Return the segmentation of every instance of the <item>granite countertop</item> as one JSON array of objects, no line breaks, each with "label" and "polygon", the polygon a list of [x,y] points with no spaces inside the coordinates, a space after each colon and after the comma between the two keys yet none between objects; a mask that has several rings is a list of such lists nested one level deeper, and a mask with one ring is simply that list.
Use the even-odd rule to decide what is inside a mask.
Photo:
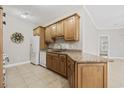
[{"label": "granite countertop", "polygon": [[68,50],[60,52],[54,51],[52,49],[46,52],[49,52],[61,54],[65,54],[69,56],[70,58],[79,63],[84,62],[112,62],[113,60],[99,56],[89,54],[85,53],[83,53],[83,55],[81,50]]}]

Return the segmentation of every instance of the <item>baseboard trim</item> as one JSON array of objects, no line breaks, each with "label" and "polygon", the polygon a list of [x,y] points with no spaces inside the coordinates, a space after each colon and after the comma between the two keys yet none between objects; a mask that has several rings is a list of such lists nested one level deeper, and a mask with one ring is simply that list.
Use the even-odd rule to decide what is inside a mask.
[{"label": "baseboard trim", "polygon": [[46,68],[48,68],[46,66],[39,64],[39,66]]},{"label": "baseboard trim", "polygon": [[14,67],[20,65],[31,63],[31,61],[24,61],[26,62],[21,62],[12,64],[8,64],[7,63],[6,68]]}]

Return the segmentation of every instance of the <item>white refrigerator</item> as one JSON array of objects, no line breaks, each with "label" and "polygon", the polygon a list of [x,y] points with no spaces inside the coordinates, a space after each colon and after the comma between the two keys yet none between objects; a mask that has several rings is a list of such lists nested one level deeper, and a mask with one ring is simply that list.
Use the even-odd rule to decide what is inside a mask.
[{"label": "white refrigerator", "polygon": [[30,55],[31,63],[36,64],[34,65],[39,65],[40,63],[40,36],[32,36],[31,40],[30,51]]}]

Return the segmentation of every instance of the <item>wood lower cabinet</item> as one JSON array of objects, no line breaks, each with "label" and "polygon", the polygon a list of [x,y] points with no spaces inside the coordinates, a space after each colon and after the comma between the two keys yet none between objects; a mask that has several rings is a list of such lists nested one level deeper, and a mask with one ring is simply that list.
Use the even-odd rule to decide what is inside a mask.
[{"label": "wood lower cabinet", "polygon": [[58,54],[51,53],[47,53],[47,57],[46,55],[47,59],[45,60],[47,60],[46,64],[47,68],[48,68],[54,71],[58,72],[59,66],[58,68],[59,65]]},{"label": "wood lower cabinet", "polygon": [[52,60],[51,58],[52,64],[52,68],[51,69],[56,72],[59,72],[59,63],[58,54],[53,54],[55,53],[51,54]]},{"label": "wood lower cabinet", "polygon": [[77,87],[82,88],[103,88],[107,87],[107,64],[105,63],[87,63],[85,64],[78,64],[77,75],[78,79],[77,77],[78,80],[77,81],[77,84],[78,82]]},{"label": "wood lower cabinet", "polygon": [[66,66],[66,55],[61,55],[54,53],[47,53],[47,60],[46,64],[47,68],[56,72],[65,77],[67,77],[67,73],[66,68],[67,64]]},{"label": "wood lower cabinet", "polygon": [[75,63],[69,56],[67,59],[67,77],[71,88],[74,88],[75,86]]},{"label": "wood lower cabinet", "polygon": [[67,77],[67,66],[66,57],[68,56],[64,55],[60,54],[62,55],[59,55],[59,73],[65,77]]},{"label": "wood lower cabinet", "polygon": [[67,77],[68,80],[71,88],[106,88],[107,86],[107,62],[77,62],[72,59],[72,58],[65,54],[55,53],[49,52],[51,53],[47,53],[47,68],[52,70],[56,72],[65,77]]},{"label": "wood lower cabinet", "polygon": [[52,58],[51,53],[47,53],[46,56],[46,65],[48,69],[52,69],[53,65],[52,64]]},{"label": "wood lower cabinet", "polygon": [[3,20],[3,10],[0,6],[0,88],[4,87],[3,86],[3,22],[2,24]]},{"label": "wood lower cabinet", "polygon": [[84,62],[80,63],[73,61],[69,56],[67,59],[67,68],[68,80],[71,88],[75,88],[73,87],[80,88],[106,88],[107,86],[107,63],[94,63],[96,62],[90,63]]}]

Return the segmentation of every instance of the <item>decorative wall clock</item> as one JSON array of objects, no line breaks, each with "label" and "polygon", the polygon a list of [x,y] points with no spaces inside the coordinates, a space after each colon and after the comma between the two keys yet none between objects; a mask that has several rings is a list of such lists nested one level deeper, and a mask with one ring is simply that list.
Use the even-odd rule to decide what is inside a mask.
[{"label": "decorative wall clock", "polygon": [[24,37],[21,33],[17,32],[14,33],[10,36],[12,37],[10,37],[12,42],[18,44],[22,43],[24,41]]}]

